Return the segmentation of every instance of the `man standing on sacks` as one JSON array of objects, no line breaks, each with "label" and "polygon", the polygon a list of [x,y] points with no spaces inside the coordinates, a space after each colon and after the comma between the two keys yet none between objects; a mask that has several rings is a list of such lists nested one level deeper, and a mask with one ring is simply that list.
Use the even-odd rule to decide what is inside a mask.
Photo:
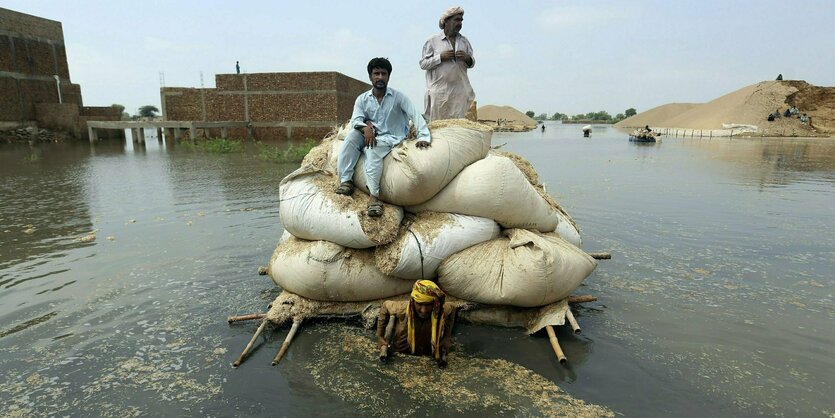
[{"label": "man standing on sacks", "polygon": [[475,65],[472,46],[467,38],[459,33],[463,25],[464,10],[460,7],[452,7],[443,12],[439,20],[439,26],[442,32],[429,38],[424,45],[421,58],[419,62],[420,68],[426,71],[425,116],[429,121],[444,119],[464,118],[471,104],[476,97],[466,72]]},{"label": "man standing on sacks", "polygon": [[417,131],[417,149],[423,149],[430,146],[431,138],[426,122],[408,98],[403,93],[387,87],[392,68],[391,63],[385,58],[374,58],[367,64],[367,69],[373,89],[358,96],[355,102],[352,117],[350,123],[353,128],[347,136],[337,160],[337,167],[340,184],[336,190],[337,194],[350,195],[354,192],[353,176],[355,167],[361,154],[365,152],[364,172],[369,193],[372,197],[367,213],[369,217],[382,217],[384,205],[380,198],[380,183],[383,170],[383,160],[389,152],[407,137],[410,120]]}]

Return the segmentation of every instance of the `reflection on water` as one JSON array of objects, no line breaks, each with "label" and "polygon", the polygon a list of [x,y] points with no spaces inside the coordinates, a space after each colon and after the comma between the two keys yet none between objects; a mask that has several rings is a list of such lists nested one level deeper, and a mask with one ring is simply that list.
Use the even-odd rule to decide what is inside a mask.
[{"label": "reflection on water", "polygon": [[[578,292],[597,294],[600,300],[575,311],[584,331],[580,336],[557,330],[570,365],[558,366],[545,335],[525,336],[521,331],[465,325],[457,326],[455,360],[445,372],[421,368],[420,359],[398,359],[384,369],[364,354],[372,335],[348,324],[326,323],[303,328],[281,366],[268,366],[287,330],[280,330],[259,341],[251,358],[237,371],[228,367],[252,335],[253,324],[225,325],[226,315],[261,311],[278,293],[269,280],[254,272],[270,258],[281,232],[278,216],[278,182],[295,167],[261,161],[253,148],[233,155],[205,154],[150,139],[144,147],[126,142],[0,147],[0,368],[2,372],[0,414],[149,415],[367,415],[468,413],[482,410],[515,415],[562,413],[608,414],[608,410],[631,416],[831,415],[835,336],[832,330],[835,257],[834,213],[835,141],[824,139],[665,139],[660,143],[642,146],[627,141],[627,133],[610,127],[595,127],[592,138],[583,138],[577,125],[549,124],[546,132],[495,135],[494,142],[531,160],[549,190],[579,222],[587,250],[613,252]],[[448,382],[448,406],[435,407],[412,390],[411,373],[421,387]],[[516,387],[501,386],[515,379],[525,383]],[[480,369],[493,378],[478,380]]]}]

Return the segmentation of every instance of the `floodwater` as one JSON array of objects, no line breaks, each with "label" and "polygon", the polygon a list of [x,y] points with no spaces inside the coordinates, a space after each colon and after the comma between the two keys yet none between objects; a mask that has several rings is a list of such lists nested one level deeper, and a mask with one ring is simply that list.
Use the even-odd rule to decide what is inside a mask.
[{"label": "floodwater", "polygon": [[531,160],[550,192],[580,224],[586,250],[612,253],[577,292],[601,298],[575,310],[584,332],[576,337],[563,327],[557,332],[570,363],[558,365],[545,335],[526,336],[521,330],[457,324],[454,351],[448,369],[439,372],[428,359],[397,357],[387,366],[374,361],[372,333],[349,321],[305,325],[280,366],[269,366],[288,329],[280,329],[259,340],[251,357],[237,370],[230,367],[255,330],[254,322],[226,325],[226,316],[261,311],[280,292],[267,277],[255,274],[259,265],[266,265],[282,232],[278,210],[278,182],[296,167],[261,161],[252,148],[241,154],[216,155],[148,141],[145,147],[119,142],[0,147],[0,415],[134,416],[333,415],[345,416],[500,415],[751,416],[832,416],[835,410],[831,395],[835,378],[835,279],[835,139],[723,139],[669,138],[651,145],[629,143],[625,132],[597,126],[591,138],[582,138],[578,125],[548,124],[546,132],[496,133],[492,142]]}]

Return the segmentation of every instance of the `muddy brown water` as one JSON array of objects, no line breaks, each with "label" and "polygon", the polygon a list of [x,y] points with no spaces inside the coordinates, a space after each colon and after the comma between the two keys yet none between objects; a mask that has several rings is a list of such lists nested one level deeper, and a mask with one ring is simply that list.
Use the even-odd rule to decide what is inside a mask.
[{"label": "muddy brown water", "polygon": [[591,138],[583,138],[578,125],[548,124],[546,132],[496,133],[493,142],[532,161],[549,191],[579,224],[587,251],[611,251],[614,259],[603,262],[577,293],[593,293],[601,299],[576,310],[583,332],[579,337],[558,329],[569,365],[559,366],[544,335],[526,336],[519,330],[467,325],[457,326],[455,353],[446,371],[426,373],[432,362],[402,358],[382,367],[361,346],[367,332],[354,323],[329,322],[303,328],[280,366],[269,366],[286,333],[286,328],[261,339],[250,359],[237,371],[229,367],[254,332],[254,323],[227,326],[226,316],[261,311],[279,292],[256,268],[267,263],[282,232],[278,210],[278,182],[296,167],[258,160],[254,149],[231,155],[206,154],[149,140],[145,148],[119,143],[0,146],[0,416],[262,415],[419,416],[428,414],[495,415],[622,414],[626,416],[831,416],[835,363],[835,280],[835,140],[791,138],[721,139],[667,139],[655,145],[629,144],[626,132],[596,126]]}]

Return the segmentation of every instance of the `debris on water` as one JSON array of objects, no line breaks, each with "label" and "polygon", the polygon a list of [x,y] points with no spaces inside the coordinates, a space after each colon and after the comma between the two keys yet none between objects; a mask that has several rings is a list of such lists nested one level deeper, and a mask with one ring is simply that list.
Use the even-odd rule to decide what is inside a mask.
[{"label": "debris on water", "polygon": [[387,363],[371,368],[368,364],[378,364],[374,342],[361,328],[330,328],[313,350],[318,361],[306,364],[317,386],[337,396],[359,409],[368,412],[385,410],[394,415],[474,414],[529,416],[550,416],[613,417],[614,413],[609,409],[574,398],[548,379],[517,364],[505,360],[480,358],[454,352],[450,353],[449,366],[441,372],[432,358],[403,355],[397,355]]},{"label": "debris on water", "polygon": [[96,231],[92,231],[86,235],[76,238],[75,241],[80,242],[91,242],[95,240],[96,238]]}]

